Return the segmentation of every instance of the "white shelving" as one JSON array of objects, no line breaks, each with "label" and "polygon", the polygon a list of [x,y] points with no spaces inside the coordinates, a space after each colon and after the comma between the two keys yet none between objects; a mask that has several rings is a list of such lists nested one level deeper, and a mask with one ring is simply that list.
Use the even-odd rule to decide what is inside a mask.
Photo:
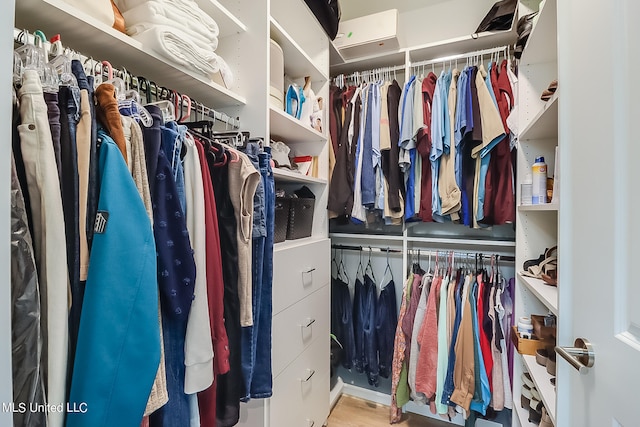
[{"label": "white shelving", "polygon": [[334,74],[365,70],[394,65],[404,65],[407,54],[410,63],[481,50],[488,48],[513,44],[516,38],[516,32],[512,29],[507,31],[485,32],[457,37],[409,47],[369,56],[347,60],[342,59],[339,55],[339,51],[335,51],[333,58],[339,58],[339,61],[331,64],[331,73]]},{"label": "white shelving", "polygon": [[124,67],[134,75],[143,76],[160,84],[170,84],[172,88],[210,106],[217,108],[244,105],[246,102],[245,98],[205,77],[168,62],[160,55],[152,51],[136,40],[108,26],[61,0],[21,0],[16,3],[16,27],[31,29],[39,29],[50,35],[61,33],[63,44],[95,59],[109,60],[114,67]]},{"label": "white shelving", "polygon": [[435,59],[444,56],[448,56],[482,50],[493,47],[507,45],[513,43],[516,37],[515,29],[511,29],[506,31],[486,32],[471,34],[446,40],[439,41],[411,47],[403,50],[408,51],[411,62]]},{"label": "white shelving", "polygon": [[276,252],[292,248],[301,247],[301,248],[312,243],[318,242],[326,239],[326,237],[311,236],[311,237],[304,238],[292,240],[286,240],[282,242],[276,243],[274,246],[274,251]]},{"label": "white shelving", "polygon": [[212,17],[218,25],[219,29],[219,37],[221,38],[247,31],[246,26],[217,0],[196,0],[196,2],[201,9],[208,15]]},{"label": "white shelving", "polygon": [[300,183],[319,184],[326,185],[328,180],[321,178],[317,178],[309,176],[306,176],[296,172],[281,168],[274,168],[273,171],[275,179],[280,182],[296,183]]},{"label": "white shelving", "polygon": [[528,411],[521,407],[519,399],[518,400],[519,395],[514,397],[514,409],[517,414],[518,419],[520,422],[521,427],[535,427],[539,424],[535,424],[528,421],[528,415],[529,417]]},{"label": "white shelving", "polygon": [[270,106],[269,111],[271,139],[281,140],[287,144],[301,142],[326,142],[327,138],[322,134],[309,126],[305,126],[302,122],[294,118],[282,110]]},{"label": "white shelving", "polygon": [[312,82],[323,81],[328,80],[328,76],[319,68],[309,56],[300,46],[272,16],[270,19],[270,32],[271,38],[283,49],[285,75],[293,79],[297,79],[309,76],[311,77]]},{"label": "white shelving", "polygon": [[557,203],[545,203],[547,204],[531,205],[519,205],[518,208],[519,211],[558,211],[559,209],[559,204]]},{"label": "white shelving", "polygon": [[555,425],[556,415],[556,392],[555,388],[550,381],[552,376],[546,372],[546,367],[538,364],[535,357],[530,355],[521,355],[528,371],[529,372],[540,395],[544,405],[548,412],[554,425]]},{"label": "white shelving", "polygon": [[519,136],[519,140],[533,140],[557,138],[558,134],[558,91],[556,91],[552,97],[543,106],[542,110],[537,113],[534,117],[522,131]]},{"label": "white shelving", "polygon": [[531,32],[521,58],[521,64],[538,64],[550,62],[555,62],[557,58],[557,0],[546,0],[546,1]]},{"label": "white shelving", "polygon": [[518,272],[518,277],[529,290],[536,295],[536,296],[554,315],[558,316],[558,291],[557,287],[545,284],[542,280],[525,276],[522,273]]},{"label": "white shelving", "polygon": [[408,236],[406,241],[411,242],[430,243],[438,245],[450,245],[470,247],[480,247],[484,249],[497,248],[515,248],[515,242],[511,241],[485,240],[463,239],[444,238],[424,237]]}]

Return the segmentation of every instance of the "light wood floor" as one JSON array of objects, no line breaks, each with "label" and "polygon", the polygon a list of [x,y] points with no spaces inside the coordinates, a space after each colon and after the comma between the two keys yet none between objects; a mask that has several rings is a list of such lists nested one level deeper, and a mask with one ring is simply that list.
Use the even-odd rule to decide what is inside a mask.
[{"label": "light wood floor", "polygon": [[[343,395],[337,403],[329,416],[327,423],[327,427],[389,427],[389,407],[384,405],[378,404],[354,397]],[[394,425],[401,427],[450,427],[452,424],[437,421],[426,417],[414,414],[404,414],[401,422]]]}]

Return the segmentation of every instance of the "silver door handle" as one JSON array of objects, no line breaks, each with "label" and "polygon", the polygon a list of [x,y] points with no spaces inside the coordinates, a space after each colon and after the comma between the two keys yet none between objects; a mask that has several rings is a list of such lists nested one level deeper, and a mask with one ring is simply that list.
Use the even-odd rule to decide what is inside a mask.
[{"label": "silver door handle", "polygon": [[310,274],[316,270],[316,268],[313,268],[309,269],[305,271],[303,271],[303,274]]},{"label": "silver door handle", "polygon": [[301,382],[307,382],[314,376],[315,372],[316,371],[312,369],[308,369],[309,373],[310,372],[306,379],[300,379]]},{"label": "silver door handle", "polygon": [[308,328],[316,322],[316,319],[310,318],[309,318],[306,324],[300,325],[303,328]]},{"label": "silver door handle", "polygon": [[595,353],[592,345],[588,340],[581,338],[577,338],[574,343],[574,347],[564,347],[556,346],[554,351],[563,358],[581,374],[587,374],[590,368],[594,367],[595,359]]}]

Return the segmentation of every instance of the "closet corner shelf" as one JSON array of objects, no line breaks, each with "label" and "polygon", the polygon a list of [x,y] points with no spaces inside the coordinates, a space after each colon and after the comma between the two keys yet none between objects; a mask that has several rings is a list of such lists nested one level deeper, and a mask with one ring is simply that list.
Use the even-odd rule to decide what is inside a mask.
[{"label": "closet corner shelf", "polygon": [[554,314],[558,317],[558,291],[557,287],[551,286],[544,283],[541,279],[537,279],[525,276],[520,272],[518,272],[518,276],[524,285],[539,298],[542,303]]},{"label": "closet corner shelf", "polygon": [[532,140],[557,138],[558,134],[558,91],[556,91],[552,97],[545,103],[543,107],[533,118],[522,131],[519,136],[519,140]]},{"label": "closet corner shelf", "polygon": [[[330,73],[334,76],[338,74],[346,74],[359,71],[392,66],[400,66],[404,69],[405,57],[405,52],[399,49],[392,51],[350,59],[345,58],[339,62],[331,62]],[[340,54],[338,49],[335,50]]]},{"label": "closet corner shelf", "polygon": [[449,39],[406,48],[404,50],[409,52],[410,62],[416,62],[435,59],[440,57],[466,53],[496,47],[513,44],[517,37],[514,24],[512,29],[503,31],[489,32],[484,32],[466,35]]},{"label": "closet corner shelf", "polygon": [[296,172],[281,168],[274,168],[273,171],[276,181],[292,183],[311,184],[318,184],[325,185],[327,184],[327,180],[320,178],[318,178],[302,175]]},{"label": "closet corner shelf", "polygon": [[207,105],[218,108],[243,105],[247,103],[245,99],[232,91],[204,77],[183,69],[168,62],[159,55],[148,49],[141,43],[75,8],[62,0],[21,0],[16,3],[16,14],[15,25],[19,28],[25,28],[33,31],[40,28],[45,34],[60,34],[63,45],[95,59],[108,60],[115,68],[124,67],[135,75],[143,76],[162,85],[168,85],[173,89],[190,96]]},{"label": "closet corner shelf", "polygon": [[559,209],[559,204],[557,203],[546,203],[548,204],[532,205],[519,205],[518,208],[519,211],[556,211],[556,213]]},{"label": "closet corner shelf", "polygon": [[196,2],[201,9],[208,15],[213,18],[218,25],[219,29],[219,37],[222,38],[230,35],[242,33],[247,31],[247,27],[235,16],[217,0],[196,0]]},{"label": "closet corner shelf", "polygon": [[332,41],[329,42],[330,64],[333,65],[338,65],[342,64],[346,61],[345,60],[341,53],[340,53],[338,49]]},{"label": "closet corner shelf", "polygon": [[525,65],[548,63],[557,62],[557,0],[546,0],[544,6],[540,12],[536,23],[531,32],[524,49],[520,62],[520,66]]},{"label": "closet corner shelf", "polygon": [[299,79],[310,75],[312,83],[319,82],[323,82],[328,80],[328,76],[319,68],[309,56],[273,17],[270,17],[270,37],[283,49],[285,75],[293,79]]},{"label": "closet corner shelf", "polygon": [[286,240],[282,242],[276,243],[274,245],[274,251],[276,252],[289,249],[307,245],[313,243],[319,242],[328,238],[325,236],[312,236],[310,237],[292,240]]},{"label": "closet corner shelf", "polygon": [[528,421],[529,414],[527,410],[521,407],[520,400],[518,396],[514,396],[513,403],[514,409],[520,422],[521,427],[536,427],[539,425]]},{"label": "closet corner shelf", "polygon": [[281,140],[287,144],[301,142],[326,142],[327,138],[319,132],[312,128],[302,124],[302,122],[294,118],[282,110],[269,106],[270,122],[270,133],[272,139]]},{"label": "closet corner shelf", "polygon": [[542,366],[537,363],[535,356],[527,355],[521,355],[527,370],[530,374],[546,408],[551,418],[554,425],[556,425],[556,390],[549,380],[553,377],[547,373],[545,366]]},{"label": "closet corner shelf", "polygon": [[417,243],[432,243],[440,245],[449,245],[469,247],[475,248],[476,247],[480,247],[484,249],[495,248],[515,248],[515,241],[485,240],[459,239],[428,237],[408,236],[406,241]]},{"label": "closet corner shelf", "polygon": [[384,241],[403,242],[404,237],[400,235],[371,234],[342,233],[330,233],[330,238],[335,239],[364,240],[380,241]]}]

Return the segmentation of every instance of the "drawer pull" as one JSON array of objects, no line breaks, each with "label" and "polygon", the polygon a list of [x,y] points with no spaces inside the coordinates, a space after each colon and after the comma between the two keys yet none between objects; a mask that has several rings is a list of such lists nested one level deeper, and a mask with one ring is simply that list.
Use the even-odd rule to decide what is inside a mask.
[{"label": "drawer pull", "polygon": [[316,322],[316,319],[310,318],[309,318],[307,323],[303,325],[299,325],[304,328],[308,328]]},{"label": "drawer pull", "polygon": [[300,379],[301,382],[306,382],[310,381],[313,376],[314,376],[315,372],[316,371],[312,369],[308,369],[309,373],[310,372],[306,379]]},{"label": "drawer pull", "polygon": [[313,273],[316,269],[317,268],[311,268],[311,269],[304,271],[303,270],[303,274],[309,274]]},{"label": "drawer pull", "polygon": [[313,420],[307,419],[307,421],[308,427],[314,427],[315,423],[315,421]]}]

